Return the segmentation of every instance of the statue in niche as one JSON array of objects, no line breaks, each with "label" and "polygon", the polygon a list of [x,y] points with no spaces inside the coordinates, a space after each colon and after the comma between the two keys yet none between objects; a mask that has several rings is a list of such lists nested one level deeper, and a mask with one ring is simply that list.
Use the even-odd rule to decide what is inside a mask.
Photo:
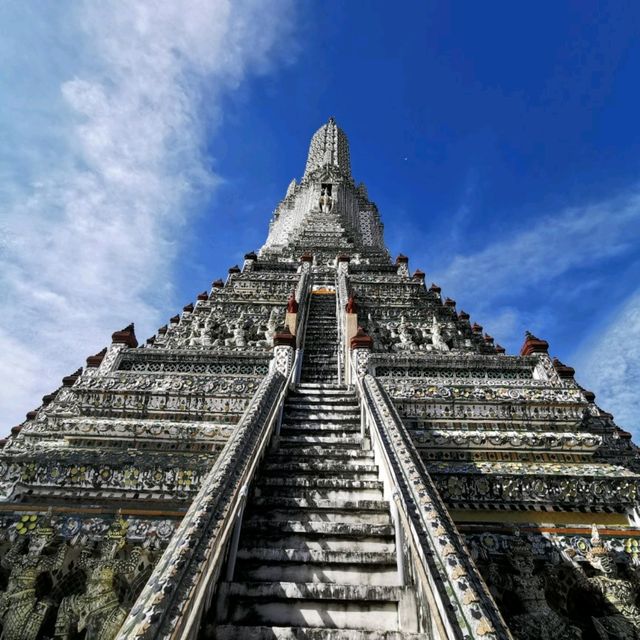
[{"label": "statue in niche", "polygon": [[210,346],[216,347],[225,346],[225,340],[232,335],[232,331],[230,327],[220,321],[218,317],[211,316],[208,320],[209,324],[209,328],[208,333]]},{"label": "statue in niche", "polygon": [[604,640],[640,640],[640,610],[636,602],[638,595],[638,586],[636,582],[620,577],[617,565],[605,548],[600,538],[596,525],[593,525],[591,541],[592,547],[587,555],[587,559],[592,568],[598,572],[594,575],[584,578],[589,587],[600,594],[610,609],[610,615],[598,617],[592,617],[592,621],[600,638]]},{"label": "statue in niche", "polygon": [[204,325],[199,325],[201,324],[193,323],[188,345],[191,347],[200,346],[202,338],[202,335],[204,331]]},{"label": "statue in niche", "polygon": [[235,324],[227,327],[228,331],[231,335],[231,337],[224,339],[224,347],[235,347],[240,348],[245,347],[247,343],[245,325],[244,313],[243,311]]},{"label": "statue in niche", "polygon": [[545,594],[546,583],[544,577],[535,571],[535,562],[530,548],[517,531],[508,558],[512,570],[509,574],[499,570],[494,565],[489,572],[492,592],[497,586],[502,593],[509,592],[514,594],[524,612],[512,616],[508,623],[515,637],[530,640],[581,640],[583,631],[571,624],[570,620],[560,615],[549,606]]},{"label": "statue in niche", "polygon": [[48,521],[45,525],[38,527],[30,539],[20,538],[2,558],[2,565],[11,570],[6,590],[0,594],[0,620],[2,624],[2,639],[7,640],[35,640],[39,635],[40,629],[54,603],[46,599],[37,600],[36,589],[38,579],[44,572],[53,572],[60,569],[64,562],[68,545],[62,544],[55,553],[47,555],[43,552],[52,541],[54,536],[49,514]]},{"label": "statue in niche", "polygon": [[273,346],[273,337],[275,333],[279,323],[279,314],[277,309],[273,307],[270,313],[264,333],[265,339],[257,342],[257,347],[262,347],[269,348]]},{"label": "statue in niche", "polygon": [[200,342],[201,346],[206,347],[211,346],[213,342],[212,337],[214,328],[212,320],[210,316],[205,319],[205,320],[203,329],[200,336]]},{"label": "statue in niche", "polygon": [[396,347],[399,342],[399,336],[396,330],[395,324],[390,322],[386,324],[386,327],[384,328],[387,339],[387,342],[391,350],[397,350]]},{"label": "statue in niche", "polygon": [[84,640],[112,640],[125,620],[128,612],[120,603],[114,582],[116,575],[129,575],[135,572],[143,550],[138,547],[134,548],[128,560],[120,560],[116,557],[125,546],[128,524],[119,516],[104,537],[98,544],[96,554],[92,548],[83,548],[78,564],[87,574],[85,592],[64,598],[61,603],[55,627],[55,639],[68,640],[85,631]]},{"label": "statue in niche", "polygon": [[240,348],[246,346],[246,332],[241,322],[239,322],[233,330],[233,338],[231,346],[234,346]]},{"label": "statue in niche", "polygon": [[398,351],[412,351],[416,350],[416,345],[411,334],[410,328],[404,316],[402,316],[396,334],[399,341],[394,348]]},{"label": "statue in niche", "polygon": [[432,321],[431,338],[432,344],[434,349],[440,351],[449,351],[449,347],[446,343],[442,335],[440,325],[435,316],[434,316]]},{"label": "statue in niche", "polygon": [[424,326],[420,326],[415,328],[416,334],[415,340],[419,350],[424,351],[429,351],[433,350],[432,342],[431,339],[432,333],[430,329]]},{"label": "statue in niche", "polygon": [[330,213],[333,208],[334,201],[331,195],[331,185],[323,185],[322,187],[321,194],[319,200],[319,204],[321,212],[326,213]]},{"label": "statue in niche", "polygon": [[189,346],[193,347],[202,346],[204,347],[211,346],[212,342],[212,323],[209,315],[203,322],[197,323],[194,322],[189,340]]}]

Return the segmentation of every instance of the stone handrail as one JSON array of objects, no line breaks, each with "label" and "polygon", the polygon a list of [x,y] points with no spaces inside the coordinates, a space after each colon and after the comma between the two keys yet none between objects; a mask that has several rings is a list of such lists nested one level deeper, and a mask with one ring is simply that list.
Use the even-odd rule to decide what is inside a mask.
[{"label": "stone handrail", "polygon": [[197,637],[203,614],[209,606],[242,503],[249,483],[272,434],[286,391],[286,378],[279,370],[273,370],[263,380],[231,437],[203,482],[198,493],[117,635],[117,640],[188,639]]},{"label": "stone handrail", "polygon": [[297,291],[299,306],[298,312],[299,316],[296,328],[296,349],[293,368],[294,368],[292,381],[295,383],[299,382],[300,375],[304,350],[304,343],[309,312],[312,283],[312,278],[308,272],[302,272]]},{"label": "stone handrail", "polygon": [[449,638],[481,638],[485,640],[506,640],[512,637],[465,546],[421,459],[418,454],[402,421],[381,383],[369,373],[363,378],[357,376],[355,370],[353,374],[361,399],[363,413],[369,428],[374,446],[379,445],[393,484],[393,496],[404,524],[404,538],[412,550],[413,561],[419,565],[411,569],[417,583],[421,576],[428,584],[415,584],[418,598],[424,598],[423,607],[435,606],[440,620],[438,636]]},{"label": "stone handrail", "polygon": [[339,270],[337,274],[336,301],[337,308],[336,312],[338,328],[338,363],[339,381],[342,383],[346,373],[345,368],[345,363],[347,360],[345,352],[346,317],[345,306],[347,303],[348,294],[346,273]]},{"label": "stone handrail", "polygon": [[308,272],[302,272],[296,291],[299,305],[298,312],[299,317],[296,328],[296,344],[298,349],[302,348],[304,339],[304,330],[308,315],[310,300],[310,295],[312,280]]}]

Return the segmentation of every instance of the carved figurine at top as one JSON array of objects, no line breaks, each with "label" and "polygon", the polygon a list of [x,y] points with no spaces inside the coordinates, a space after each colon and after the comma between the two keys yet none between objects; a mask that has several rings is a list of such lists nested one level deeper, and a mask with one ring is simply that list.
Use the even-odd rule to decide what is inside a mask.
[{"label": "carved figurine at top", "polygon": [[63,544],[51,555],[44,555],[45,548],[52,542],[54,535],[53,529],[49,526],[50,514],[45,524],[38,526],[29,539],[25,537],[18,540],[2,558],[2,565],[11,570],[6,590],[0,594],[0,619],[2,623],[2,640],[34,640],[38,637],[40,629],[50,609],[54,606],[53,602],[45,599],[39,600],[36,595],[36,584],[39,577],[46,572],[53,572],[61,568],[67,551],[67,545]]},{"label": "carved figurine at top", "polygon": [[638,588],[636,584],[619,576],[617,565],[605,548],[601,540],[595,524],[592,528],[592,547],[587,556],[590,565],[600,573],[586,578],[586,583],[603,597],[610,611],[609,615],[591,618],[599,636],[603,640],[636,640],[640,638],[640,610],[636,602],[638,594]]},{"label": "carved figurine at top", "polygon": [[95,556],[92,549],[84,547],[77,566],[85,570],[87,577],[85,591],[65,598],[61,601],[55,628],[55,638],[67,640],[85,631],[85,640],[113,640],[125,619],[129,610],[120,604],[114,581],[116,575],[129,576],[135,572],[143,550],[137,547],[132,550],[127,561],[117,559],[119,552],[124,548],[126,532],[128,524],[119,516],[114,522],[104,539],[100,541]]},{"label": "carved figurine at top", "polygon": [[319,200],[319,204],[321,212],[325,213],[329,213],[332,211],[334,204],[334,200],[331,195],[331,186],[323,186],[321,190],[321,194]]}]

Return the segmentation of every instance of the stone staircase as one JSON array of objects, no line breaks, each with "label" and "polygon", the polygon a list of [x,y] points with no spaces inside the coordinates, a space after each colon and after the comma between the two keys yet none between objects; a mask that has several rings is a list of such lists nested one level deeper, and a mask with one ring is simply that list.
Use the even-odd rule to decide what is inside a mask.
[{"label": "stone staircase", "polygon": [[410,632],[417,627],[412,596],[408,588],[399,585],[394,530],[372,452],[361,449],[359,409],[354,392],[317,383],[303,383],[287,396],[278,446],[265,457],[245,510],[233,581],[219,584],[215,638],[280,639],[307,638],[369,640],[390,640],[424,637]]},{"label": "stone staircase", "polygon": [[280,433],[257,473],[245,510],[232,581],[218,584],[217,604],[203,637],[222,639],[278,640],[423,640],[429,636],[417,633],[417,617],[412,590],[399,584],[394,527],[372,451],[364,450],[360,430],[360,411],[354,391],[332,385],[337,377],[337,363],[334,352],[324,347],[338,342],[335,327],[335,294],[314,294],[312,298],[306,336],[302,373],[303,381],[286,397]]},{"label": "stone staircase", "polygon": [[[301,381],[328,384],[337,384],[338,336],[336,314],[336,293],[321,293],[313,292],[311,296],[309,314],[305,335],[304,348],[304,355],[301,372]],[[334,282],[313,281],[320,286],[334,287]]]}]

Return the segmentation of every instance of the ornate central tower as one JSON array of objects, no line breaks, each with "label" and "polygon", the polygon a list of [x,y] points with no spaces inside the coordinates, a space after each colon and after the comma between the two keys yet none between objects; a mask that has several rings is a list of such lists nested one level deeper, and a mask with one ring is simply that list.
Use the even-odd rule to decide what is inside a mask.
[{"label": "ornate central tower", "polygon": [[427,288],[423,271],[410,272],[408,257],[390,260],[377,207],[353,180],[347,137],[332,118],[313,135],[302,180],[292,181],[275,211],[265,245],[204,291],[141,346],[132,325],[113,334],[111,345],[91,356],[13,430],[0,455],[0,622],[5,640],[66,639],[350,639],[354,640],[640,638],[637,511],[640,481],[636,446],[575,380],[573,369],[548,356],[548,343],[528,333],[519,355],[510,355],[434,284]]},{"label": "ornate central tower", "polygon": [[276,209],[271,224],[268,238],[260,253],[261,258],[267,260],[290,261],[296,259],[305,252],[313,253],[315,264],[330,264],[335,261],[337,253],[344,252],[355,260],[389,264],[389,257],[383,241],[382,226],[376,206],[368,198],[364,183],[356,186],[351,174],[348,140],[342,131],[331,118],[328,123],[319,129],[312,138],[304,175],[299,185],[294,179],[290,184],[285,198]]}]

